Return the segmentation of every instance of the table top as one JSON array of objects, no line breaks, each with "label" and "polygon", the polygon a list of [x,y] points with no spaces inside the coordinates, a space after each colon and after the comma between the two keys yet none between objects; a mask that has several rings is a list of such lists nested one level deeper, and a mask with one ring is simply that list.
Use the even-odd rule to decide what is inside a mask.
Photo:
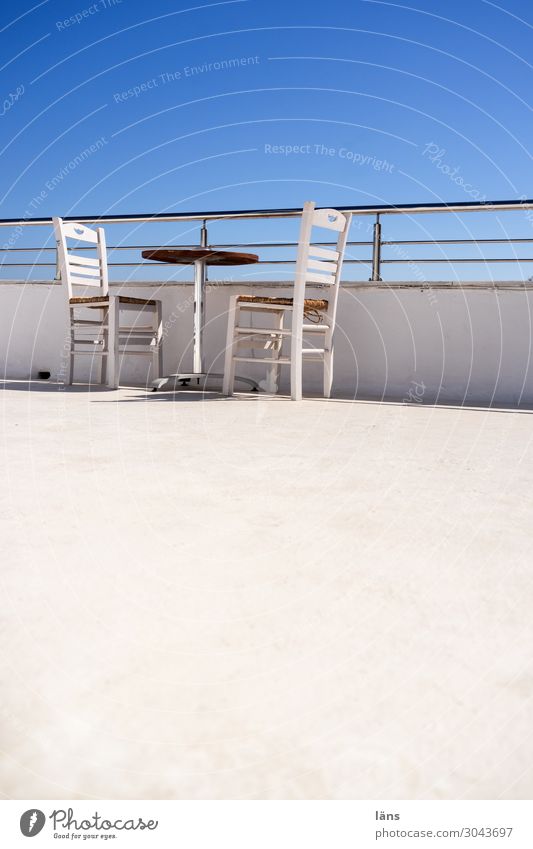
[{"label": "table top", "polygon": [[248,253],[220,250],[216,250],[205,248],[192,249],[182,248],[160,248],[156,249],[143,250],[142,253],[143,258],[166,263],[189,265],[201,259],[206,265],[216,265],[221,266],[253,264],[259,261],[258,255]]}]

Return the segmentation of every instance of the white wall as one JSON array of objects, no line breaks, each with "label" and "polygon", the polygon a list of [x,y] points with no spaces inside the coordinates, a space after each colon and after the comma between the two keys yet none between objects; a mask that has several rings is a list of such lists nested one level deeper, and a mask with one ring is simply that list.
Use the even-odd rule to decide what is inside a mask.
[{"label": "white wall", "polygon": [[[340,296],[335,369],[334,393],[340,396],[415,400],[505,405],[533,404],[533,369],[531,358],[533,292],[511,283],[475,289],[441,284],[423,288],[414,284],[346,284]],[[66,330],[66,314],[61,287],[45,283],[1,283],[0,288],[0,365],[6,378],[36,377],[39,370],[49,370],[55,378],[62,368]],[[192,333],[192,288],[190,284],[122,287],[123,294],[162,298],[165,326],[165,372],[191,368],[190,346]],[[211,285],[207,295],[207,320],[205,346],[207,366],[221,372],[225,337],[225,313],[230,293],[243,290],[243,286]],[[123,368],[122,382],[144,383],[144,361],[134,357]],[[320,366],[310,363],[306,368],[305,388],[311,393],[320,387]],[[242,371],[245,375],[265,377],[257,367]],[[272,283],[264,289],[256,285],[254,293],[272,293]],[[280,287],[279,295],[290,291]]]}]

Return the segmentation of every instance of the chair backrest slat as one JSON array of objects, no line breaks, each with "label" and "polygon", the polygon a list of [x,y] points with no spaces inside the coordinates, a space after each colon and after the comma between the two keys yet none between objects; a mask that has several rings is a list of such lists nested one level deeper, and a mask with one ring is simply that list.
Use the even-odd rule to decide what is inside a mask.
[{"label": "chair backrest slat", "polygon": [[330,286],[335,285],[336,278],[335,275],[327,274],[322,274],[314,272],[307,271],[305,277],[307,283],[317,283],[326,285]]},{"label": "chair backrest slat", "polygon": [[89,282],[95,285],[92,280],[95,279],[98,281],[96,285],[100,286],[100,269],[91,267],[80,266],[73,264],[70,267],[70,272],[71,276],[79,276],[91,278],[93,279]]},{"label": "chair backrest slat", "polygon": [[319,247],[315,245],[310,245],[309,252],[310,256],[314,256],[323,259],[334,261],[336,262],[339,258],[339,252],[335,250]]},{"label": "chair backrest slat", "polygon": [[335,274],[337,267],[337,262],[327,262],[319,260],[308,259],[308,267],[319,271],[323,271],[329,274]]},{"label": "chair backrest slat", "polygon": [[[53,219],[61,281],[66,284],[69,301],[73,296],[73,286],[79,286],[96,288],[99,295],[108,296],[108,272],[105,233],[103,228],[92,229],[84,225],[73,222],[65,222],[60,218]],[[73,253],[67,240],[86,243],[93,247],[95,255],[91,256],[90,251],[85,255]]]},{"label": "chair backrest slat", "polygon": [[95,286],[99,288],[101,287],[100,272],[98,269],[91,269],[72,266],[70,272],[70,277],[72,282],[79,281],[79,285],[84,285]]},{"label": "chair backrest slat", "polygon": [[99,269],[99,260],[93,257],[77,255],[69,252],[69,260],[70,264],[74,265],[90,267]]}]

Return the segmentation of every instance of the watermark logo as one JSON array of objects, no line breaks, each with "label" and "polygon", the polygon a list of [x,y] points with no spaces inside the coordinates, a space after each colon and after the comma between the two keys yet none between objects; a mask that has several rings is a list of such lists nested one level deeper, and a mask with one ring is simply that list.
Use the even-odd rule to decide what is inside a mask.
[{"label": "watermark logo", "polygon": [[20,829],[23,835],[27,837],[32,837],[40,833],[44,826],[46,821],[45,813],[38,809],[29,809],[23,813],[20,819]]},{"label": "watermark logo", "polygon": [[336,157],[347,161],[354,165],[370,167],[377,171],[392,173],[395,166],[384,159],[380,159],[375,156],[355,151],[345,147],[338,148],[318,143],[290,144],[276,144],[264,143],[264,154],[277,155],[286,157],[297,155],[311,155],[331,158]]},{"label": "watermark logo", "polygon": [[411,380],[409,390],[406,396],[402,399],[402,403],[423,403],[424,396],[426,388],[427,388],[423,381]]},{"label": "watermark logo", "polygon": [[0,113],[1,118],[6,115],[6,114],[23,95],[25,90],[23,83],[16,88],[14,92],[10,92],[1,105],[2,109]]},{"label": "watermark logo", "polygon": [[111,839],[119,836],[121,832],[145,831],[148,833],[157,829],[159,822],[153,819],[145,820],[140,816],[125,818],[109,819],[96,811],[82,818],[76,818],[73,808],[63,809],[55,809],[48,815],[36,808],[30,808],[20,816],[20,830],[25,837],[33,837],[41,832],[48,818],[51,822],[54,838],[79,839],[84,841],[91,838]]},{"label": "watermark logo", "polygon": [[[102,136],[79,153],[62,167],[59,172],[46,181],[46,188],[42,188],[39,192],[32,197],[24,212],[21,217],[24,222],[35,215],[37,210],[56,187],[60,185],[65,178],[80,165],[84,163],[90,156],[99,151],[108,143],[107,139]],[[9,238],[2,244],[2,250],[7,250],[14,247],[24,230],[24,225],[19,224],[13,230]]]},{"label": "watermark logo", "polygon": [[63,31],[70,27],[80,24],[80,23],[103,10],[107,10],[121,4],[123,0],[100,0],[90,6],[78,11],[68,18],[63,20],[57,21],[55,23],[57,31]]},{"label": "watermark logo", "polygon": [[251,65],[256,65],[260,63],[260,56],[245,56],[228,58],[192,66],[185,66],[180,69],[161,73],[156,76],[138,83],[127,90],[113,93],[113,99],[115,103],[123,103],[133,98],[137,98],[148,92],[175,82],[184,81],[185,79],[214,72],[232,70]]},{"label": "watermark logo", "polygon": [[425,145],[422,156],[427,157],[432,164],[443,174],[459,187],[470,197],[476,202],[487,203],[487,196],[483,193],[471,183],[465,181],[460,171],[461,170],[459,165],[452,167],[445,159],[447,152],[445,148],[441,148],[436,142],[430,142]]}]

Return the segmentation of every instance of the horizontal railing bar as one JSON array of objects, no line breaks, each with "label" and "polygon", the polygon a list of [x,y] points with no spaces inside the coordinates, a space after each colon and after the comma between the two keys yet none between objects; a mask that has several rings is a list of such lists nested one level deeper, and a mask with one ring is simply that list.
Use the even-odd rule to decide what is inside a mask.
[{"label": "horizontal railing bar", "polygon": [[[414,245],[467,244],[490,244],[525,243],[533,243],[533,237],[529,238],[517,237],[506,237],[508,238],[490,239],[477,238],[469,239],[439,239],[417,240],[382,240],[380,245],[406,245],[410,244]],[[268,248],[281,247],[297,247],[298,243],[294,242],[289,243],[273,242],[263,243],[222,243],[210,244],[208,248],[215,249],[254,247],[259,248],[264,247]],[[347,246],[373,246],[373,241],[348,241]],[[315,242],[311,244],[318,246],[335,246],[336,242]]]},{"label": "horizontal railing bar", "polygon": [[[8,247],[10,248],[0,247],[0,252],[33,252],[56,251],[56,247],[38,247],[18,248]],[[91,248],[79,248],[84,250],[88,250]]]},{"label": "horizontal railing bar", "polygon": [[[522,244],[533,243],[533,238],[517,237],[486,239],[444,239],[422,240],[385,240],[381,241],[381,246],[414,245],[472,244]],[[221,243],[211,244],[207,247],[212,250],[235,248],[297,248],[297,242],[263,242],[259,243]],[[149,250],[161,249],[162,245],[108,245],[108,251]],[[10,248],[0,247],[0,252],[55,252],[57,247],[38,247]],[[199,245],[195,244],[165,245],[169,249],[177,248],[182,249],[198,249]],[[348,246],[352,247],[371,246],[373,241],[348,241]],[[94,246],[77,246],[75,251],[94,251]],[[336,242],[313,242],[314,246],[335,246]]]},{"label": "horizontal railing bar", "polygon": [[[216,249],[254,247],[278,247],[297,248],[298,242],[277,242],[263,243],[233,243],[211,244],[205,247],[215,250]],[[197,249],[201,246],[197,243],[192,244],[184,244],[174,245],[168,244],[164,246],[160,245],[107,245],[107,251],[124,250],[157,250],[163,247],[170,249],[176,248],[183,249]],[[0,247],[0,252],[25,252],[56,251],[56,246],[52,247],[26,247],[22,248],[4,247]],[[351,246],[372,246],[372,241],[353,241],[346,243]],[[335,246],[337,242],[311,242],[315,246]],[[94,250],[94,246],[80,246],[75,247],[76,252]]]},{"label": "horizontal railing bar", "polygon": [[[142,250],[157,250],[163,247],[170,249],[197,249],[201,246],[196,242],[195,244],[182,244],[176,245],[168,244],[164,246],[160,245],[133,245],[107,246],[107,251]],[[208,249],[213,250],[230,248],[257,247],[282,247],[293,248],[297,247],[297,242],[275,242],[271,243],[247,243],[211,244],[207,246]],[[8,248],[0,247],[0,252],[25,252],[56,251],[56,247],[40,247]],[[94,250],[94,246],[81,246],[76,246],[76,252]],[[312,244],[316,246],[335,246],[336,242],[313,242]],[[366,245],[370,246],[373,242],[347,242],[352,246],[362,246]]]},{"label": "horizontal railing bar", "polygon": [[[127,245],[115,246],[107,245],[108,252],[116,251],[135,250],[159,250],[164,246],[158,245]],[[56,252],[56,247],[37,247],[15,248],[7,248],[1,247],[0,252]],[[196,250],[201,246],[197,243],[188,245],[166,245],[165,247],[171,249],[175,248]],[[76,253],[83,251],[94,251],[94,245],[86,246],[77,245],[75,248]],[[296,247],[297,243],[295,243],[291,246]]]},{"label": "horizontal railing bar", "polygon": [[[178,267],[183,268],[188,267],[192,267],[195,263],[181,264],[175,264],[155,261],[145,262],[108,262],[108,267],[154,267],[163,266],[169,268],[174,268]],[[38,262],[30,263],[14,263],[0,262],[0,268],[5,267],[56,267],[55,263]],[[253,265],[259,265],[263,264],[270,265],[292,265],[296,264],[296,260],[291,260],[260,260]],[[370,264],[372,260],[352,259],[346,259],[343,264]],[[408,260],[401,260],[407,262]]]},{"label": "horizontal railing bar", "polygon": [[[444,263],[475,263],[508,262],[532,262],[533,258],[518,258],[514,257],[506,258],[485,258],[480,257],[476,258],[406,258],[382,259],[380,264],[389,263]],[[260,260],[256,265],[264,264],[268,265],[281,264],[295,264],[296,260]],[[371,259],[366,260],[356,259],[344,259],[344,264],[349,264],[360,263],[371,264]],[[120,263],[115,264],[120,266]]]},{"label": "horizontal railing bar", "polygon": [[[133,262],[127,263],[112,262],[108,263],[108,266],[166,266],[166,267],[178,265],[164,262],[152,261],[148,263],[141,262],[137,263]],[[259,265],[296,265],[296,259],[288,259],[286,260],[259,260],[253,264],[254,266]],[[362,259],[344,259],[344,265],[349,263],[354,264],[371,264],[371,259],[366,260]],[[178,264],[182,267],[192,267],[193,263],[182,264]],[[2,263],[0,263],[1,268]]]},{"label": "horizontal railing bar", "polygon": [[494,239],[490,238],[470,239],[446,239],[424,240],[383,240],[381,243],[382,246],[395,245],[430,245],[434,244],[438,245],[445,244],[496,244],[519,243],[533,243],[533,238],[500,238]]},{"label": "horizontal railing bar", "polygon": [[[341,281],[341,288],[346,289],[385,290],[400,289],[409,291],[420,290],[460,291],[464,290],[481,291],[509,291],[513,292],[526,291],[533,291],[533,283],[529,278],[517,281],[499,280],[464,281],[458,280],[443,281],[439,280],[406,280],[373,281],[362,279],[357,280],[351,279]],[[126,280],[109,281],[109,286],[114,289],[125,286],[139,288],[147,288],[160,289],[162,285],[169,287],[194,287],[194,282],[190,280],[176,281],[143,281],[139,283]],[[61,282],[51,279],[12,279],[6,280],[0,279],[0,288],[5,285],[14,286],[48,286],[61,289]],[[243,284],[249,289],[271,287],[279,292],[293,285],[293,280],[262,280],[253,284],[247,283]],[[225,281],[211,281],[211,285],[215,285],[221,289],[237,285],[235,281]],[[319,288],[317,283],[315,288]]]},{"label": "horizontal railing bar", "polygon": [[[113,251],[128,250],[156,250],[161,249],[161,245],[152,246],[148,245],[126,245],[116,246],[106,245],[109,252]],[[8,248],[0,247],[0,252],[55,252],[57,247],[42,247]],[[180,249],[197,249],[201,246],[197,243],[189,245],[179,245],[175,246],[169,245],[166,247],[171,248],[176,247]],[[75,252],[86,251],[94,251],[94,245],[86,246],[76,245]]]},{"label": "horizontal railing bar", "polygon": [[[450,264],[459,263],[489,264],[494,263],[524,263],[533,262],[533,258],[519,258],[511,257],[509,258],[408,258],[382,259],[380,264],[395,264],[410,263],[414,265],[424,263],[446,263]],[[175,267],[171,264],[162,262],[109,262],[108,267],[159,267],[163,266],[167,268]],[[56,268],[56,263],[0,263],[0,268],[24,267],[28,268],[45,267]],[[296,260],[260,260],[254,265],[294,265]],[[344,264],[356,264],[371,265],[371,259],[366,260],[360,259],[345,259]],[[187,267],[182,264],[182,268]]]},{"label": "horizontal railing bar", "polygon": [[[232,248],[296,248],[299,242],[286,242],[236,243],[214,243],[208,245],[209,249],[215,249],[213,250]],[[372,241],[348,241],[347,246],[372,246]],[[312,246],[317,246],[336,247],[337,243],[332,241],[327,242],[312,242]]]},{"label": "horizontal railing bar", "polygon": [[382,259],[380,264],[385,264],[402,263],[406,262],[415,264],[420,263],[476,263],[480,264],[516,262],[516,263],[527,262],[533,262],[533,258],[514,258],[422,258],[400,259]]},{"label": "horizontal railing bar", "polygon": [[[215,211],[188,213],[164,213],[109,215],[92,216],[82,215],[64,217],[65,221],[89,223],[118,223],[139,222],[208,221],[250,218],[294,217],[302,215],[302,208],[291,208]],[[533,199],[478,202],[465,201],[445,203],[364,205],[356,206],[334,206],[338,211],[366,215],[379,215],[408,213],[417,214],[440,212],[461,212],[529,209],[533,207]],[[22,218],[0,219],[0,226],[44,226],[53,224],[51,216],[41,218]]]}]

